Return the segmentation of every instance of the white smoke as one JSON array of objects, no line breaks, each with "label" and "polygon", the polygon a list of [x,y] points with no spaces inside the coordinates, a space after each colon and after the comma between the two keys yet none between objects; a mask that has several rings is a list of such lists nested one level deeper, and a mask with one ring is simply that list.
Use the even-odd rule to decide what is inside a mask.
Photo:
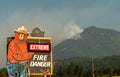
[{"label": "white smoke", "polygon": [[84,32],[82,31],[84,30],[80,28],[77,24],[73,23],[69,23],[65,28],[65,38],[68,39],[72,39],[73,38],[77,40],[79,38],[81,38],[80,33]]}]

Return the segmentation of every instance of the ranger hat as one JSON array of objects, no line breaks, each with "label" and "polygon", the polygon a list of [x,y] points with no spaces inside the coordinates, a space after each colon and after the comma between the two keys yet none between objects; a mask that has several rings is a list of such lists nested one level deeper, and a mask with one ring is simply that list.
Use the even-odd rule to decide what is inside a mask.
[{"label": "ranger hat", "polygon": [[19,26],[21,27],[18,27],[18,29],[14,29],[15,32],[26,34],[29,34],[28,30],[26,30],[28,29],[23,26]]}]

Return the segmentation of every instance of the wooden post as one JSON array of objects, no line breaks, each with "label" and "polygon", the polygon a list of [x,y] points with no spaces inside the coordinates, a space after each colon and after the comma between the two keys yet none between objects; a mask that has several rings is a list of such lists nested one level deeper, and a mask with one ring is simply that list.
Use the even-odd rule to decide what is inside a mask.
[{"label": "wooden post", "polygon": [[49,75],[49,77],[52,77],[52,75]]},{"label": "wooden post", "polygon": [[29,61],[28,64],[28,76],[30,77],[30,70]]},{"label": "wooden post", "polygon": [[44,71],[44,77],[47,77],[47,71]]}]

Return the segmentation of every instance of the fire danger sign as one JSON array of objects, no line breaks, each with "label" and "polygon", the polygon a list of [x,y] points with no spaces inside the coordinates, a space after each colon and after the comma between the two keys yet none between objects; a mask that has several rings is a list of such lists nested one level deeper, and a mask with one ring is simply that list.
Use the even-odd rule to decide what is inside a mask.
[{"label": "fire danger sign", "polygon": [[34,74],[38,75],[42,75],[44,71],[48,70],[47,71],[52,75],[53,69],[52,63],[53,65],[52,60],[52,45],[51,47],[52,43],[52,38],[47,38],[43,37],[45,38],[39,37],[29,37],[27,42],[28,46],[28,50],[29,52],[33,52],[34,54],[32,58],[30,60],[29,66],[29,70],[31,75],[36,75]]}]

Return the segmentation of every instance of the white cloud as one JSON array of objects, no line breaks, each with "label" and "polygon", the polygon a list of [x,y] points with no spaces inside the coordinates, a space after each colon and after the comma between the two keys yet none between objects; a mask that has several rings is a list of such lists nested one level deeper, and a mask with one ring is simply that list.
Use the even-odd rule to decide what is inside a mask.
[{"label": "white cloud", "polygon": [[72,22],[68,23],[68,24],[65,28],[65,37],[66,39],[70,39],[74,36],[76,36],[76,40],[78,38],[81,38],[79,34],[83,32],[83,29],[79,28],[81,27],[79,26],[73,22]]}]

